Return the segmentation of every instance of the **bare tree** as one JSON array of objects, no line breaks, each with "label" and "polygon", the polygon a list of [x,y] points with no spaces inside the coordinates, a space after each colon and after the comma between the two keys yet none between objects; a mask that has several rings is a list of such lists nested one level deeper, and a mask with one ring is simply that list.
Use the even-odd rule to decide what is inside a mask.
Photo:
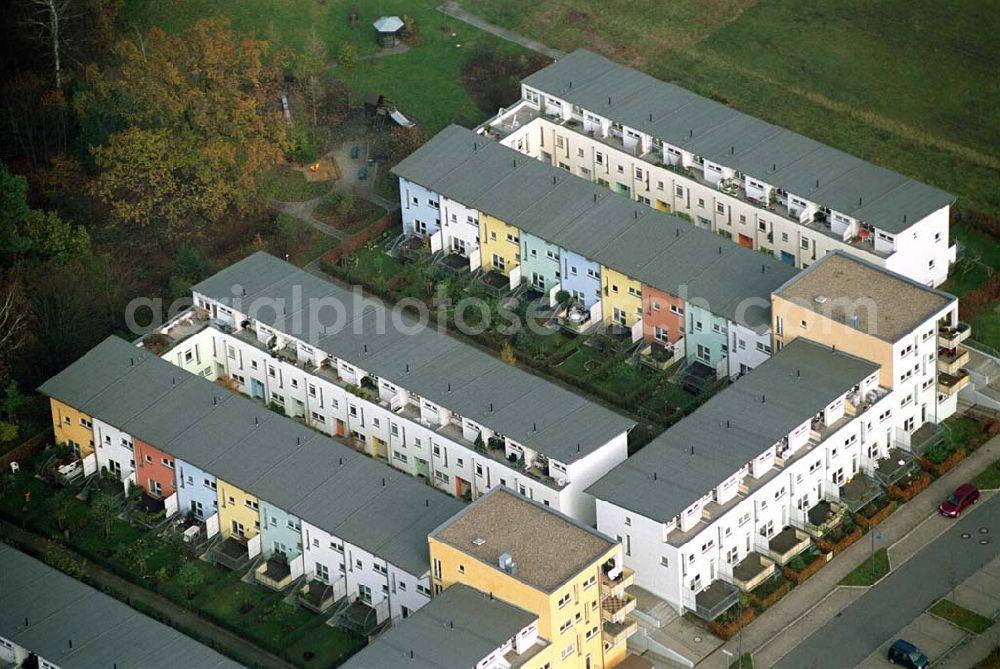
[{"label": "bare tree", "polygon": [[35,8],[35,14],[27,19],[28,23],[37,30],[39,38],[51,45],[53,59],[55,88],[59,89],[61,85],[61,57],[64,25],[70,18],[71,0],[29,0]]},{"label": "bare tree", "polygon": [[15,279],[0,285],[0,351],[4,352],[4,356],[10,356],[25,343],[25,338],[28,315],[27,308],[19,284]]}]

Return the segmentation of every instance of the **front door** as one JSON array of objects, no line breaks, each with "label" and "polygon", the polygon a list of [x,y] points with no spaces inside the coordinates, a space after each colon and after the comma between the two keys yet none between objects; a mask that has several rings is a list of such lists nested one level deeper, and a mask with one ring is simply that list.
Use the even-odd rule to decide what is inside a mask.
[{"label": "front door", "polygon": [[251,377],[250,381],[251,383],[251,394],[252,396],[260,399],[264,399],[264,385],[256,379]]}]

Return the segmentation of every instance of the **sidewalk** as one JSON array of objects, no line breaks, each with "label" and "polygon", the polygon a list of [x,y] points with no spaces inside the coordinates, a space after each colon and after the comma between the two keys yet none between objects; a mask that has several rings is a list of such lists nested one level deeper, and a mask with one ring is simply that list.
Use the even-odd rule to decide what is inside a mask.
[{"label": "sidewalk", "polygon": [[[153,610],[160,621],[194,638],[207,645],[249,667],[258,667],[264,669],[293,669],[292,665],[236,635],[152,592],[134,584],[73,553],[74,561],[83,563],[86,576],[85,582],[131,606],[139,605],[143,614]],[[5,521],[0,521],[0,537],[38,558],[47,548],[47,539]]]},{"label": "sidewalk", "polygon": [[[834,559],[804,584],[794,588],[774,606],[766,611],[742,631],[742,652],[752,652],[756,666],[769,667],[826,621],[834,617],[865,590],[858,588],[839,588],[840,580],[868,558],[871,550],[870,537],[866,535]],[[968,481],[1000,456],[1000,436],[992,439],[913,499],[902,506],[877,528],[884,538],[875,547],[889,547],[892,557],[891,568],[895,568],[910,558],[919,547],[912,542],[900,545],[900,551],[893,547],[935,513],[940,501],[960,484]],[[737,636],[697,665],[711,667],[728,667],[727,657],[722,651],[736,652]]]}]

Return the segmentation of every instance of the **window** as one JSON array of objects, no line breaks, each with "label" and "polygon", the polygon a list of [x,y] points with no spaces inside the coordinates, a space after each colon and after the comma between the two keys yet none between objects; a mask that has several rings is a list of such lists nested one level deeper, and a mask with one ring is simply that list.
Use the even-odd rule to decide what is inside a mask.
[{"label": "window", "polygon": [[632,286],[631,285],[628,289],[629,294],[635,297],[641,297],[641,293],[640,289]]},{"label": "window", "polygon": [[599,270],[591,268],[587,268],[587,276],[590,278],[599,280],[600,278]]},{"label": "window", "polygon": [[557,604],[559,608],[565,607],[569,602],[571,598],[571,593],[567,593],[558,600]]},{"label": "window", "polygon": [[637,167],[635,169],[635,178],[641,181],[644,177],[643,171],[641,168]]},{"label": "window", "polygon": [[654,327],[654,338],[658,341],[666,343],[668,340],[668,334],[667,329],[659,326]]},{"label": "window", "polygon": [[726,209],[724,204],[722,203],[717,203],[716,206],[717,213],[721,214],[725,214],[726,213]]},{"label": "window", "polygon": [[259,504],[256,500],[246,499],[245,502],[245,506],[250,509],[255,510],[259,510]]},{"label": "window", "polygon": [[669,567],[669,560],[667,556],[661,556],[660,563],[661,565],[665,567]]},{"label": "window", "polygon": [[705,200],[702,198],[698,198],[697,202],[699,208],[704,208],[705,204]]},{"label": "window", "polygon": [[781,234],[781,238],[782,242],[788,242],[789,240],[789,236],[787,232],[782,232]]},{"label": "window", "polygon": [[802,236],[801,241],[801,247],[804,251],[809,249],[809,242],[808,238]]},{"label": "window", "polygon": [[683,187],[679,185],[675,187],[675,192],[677,197],[683,197],[684,195],[684,189]]},{"label": "window", "polygon": [[165,467],[170,469],[174,469],[174,465],[173,461],[168,458],[161,458],[161,464]]},{"label": "window", "polygon": [[519,236],[512,233],[506,233],[506,239],[507,241],[515,244],[519,244]]}]

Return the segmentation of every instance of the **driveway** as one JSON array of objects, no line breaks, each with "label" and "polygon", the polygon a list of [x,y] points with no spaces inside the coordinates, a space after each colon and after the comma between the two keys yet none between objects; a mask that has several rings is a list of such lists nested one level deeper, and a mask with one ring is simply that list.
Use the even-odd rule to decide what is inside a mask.
[{"label": "driveway", "polygon": [[[865,662],[868,657],[896,638],[904,627],[915,621],[936,600],[946,595],[1000,554],[1000,496],[994,496],[979,504],[901,566],[892,572],[820,629],[811,634],[776,663],[776,669],[801,669],[805,667],[853,667]],[[918,631],[934,648],[941,647],[948,639],[938,625],[917,621]]]}]

